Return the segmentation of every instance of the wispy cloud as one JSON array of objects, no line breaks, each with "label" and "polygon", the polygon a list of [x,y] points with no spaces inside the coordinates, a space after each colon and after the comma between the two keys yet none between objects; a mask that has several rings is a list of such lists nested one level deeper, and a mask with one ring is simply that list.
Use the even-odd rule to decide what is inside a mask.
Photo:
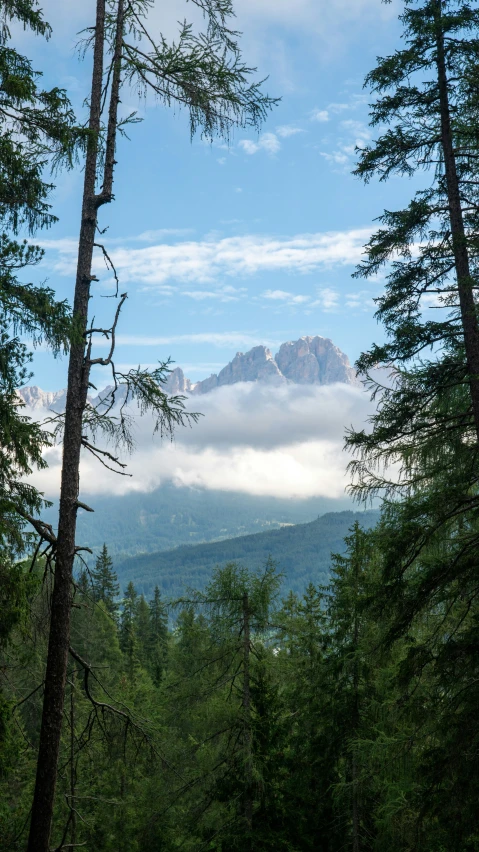
[{"label": "wispy cloud", "polygon": [[340,294],[336,291],[330,288],[323,288],[318,291],[317,299],[312,303],[311,307],[320,306],[324,312],[336,312],[340,307]]},{"label": "wispy cloud", "polygon": [[[363,245],[371,235],[369,227],[349,230],[303,234],[282,238],[259,235],[252,235],[158,244],[139,248],[134,246],[112,247],[111,256],[123,283],[134,281],[149,289],[153,289],[168,293],[172,284],[189,283],[209,284],[225,276],[247,276],[266,271],[282,271],[298,273],[310,273],[321,268],[354,265],[361,259]],[[58,254],[53,260],[48,256],[47,261],[58,274],[71,275],[75,266],[77,246],[75,240],[44,241],[42,245]],[[99,276],[104,272],[103,259],[98,255],[94,267]]]},{"label": "wispy cloud", "polygon": [[321,150],[320,154],[325,160],[333,165],[342,167],[349,170],[352,166],[358,150],[362,149],[367,145],[371,138],[370,130],[364,122],[351,119],[340,121],[338,135],[334,143],[333,149],[329,151]]},{"label": "wispy cloud", "polygon": [[[263,339],[265,334],[237,331],[225,332],[209,332],[173,335],[157,336],[127,335],[117,335],[117,343],[122,346],[153,347],[165,345],[186,344],[200,344],[213,345],[219,348],[229,348],[237,346],[247,346],[251,347],[262,344],[275,346],[277,341]],[[101,338],[95,342],[97,346],[109,346],[108,342]]]},{"label": "wispy cloud", "polygon": [[216,290],[206,290],[182,291],[182,295],[197,301],[203,301],[212,299],[222,302],[227,302],[238,301],[247,294],[247,288],[237,288],[230,286],[223,286]]},{"label": "wispy cloud", "polygon": [[294,125],[288,124],[290,125],[281,125],[276,128],[276,132],[280,137],[284,138],[288,138],[295,135],[300,134],[306,131]]},{"label": "wispy cloud", "polygon": [[253,155],[259,152],[263,151],[270,155],[274,155],[280,151],[281,144],[276,134],[269,132],[261,135],[257,141],[245,139],[239,141],[239,147],[243,149],[246,154]]},{"label": "wispy cloud", "polygon": [[294,294],[290,292],[276,289],[278,290],[267,290],[262,295],[263,298],[269,300],[277,301],[293,305],[303,304],[310,301],[310,296],[301,294]]},{"label": "wispy cloud", "polygon": [[314,109],[309,116],[312,121],[322,122],[320,123],[328,122],[330,119],[330,112],[326,109]]},{"label": "wispy cloud", "polygon": [[163,229],[147,230],[133,239],[142,242],[153,242],[167,238],[174,237],[182,237],[192,233],[192,228],[161,228]]}]

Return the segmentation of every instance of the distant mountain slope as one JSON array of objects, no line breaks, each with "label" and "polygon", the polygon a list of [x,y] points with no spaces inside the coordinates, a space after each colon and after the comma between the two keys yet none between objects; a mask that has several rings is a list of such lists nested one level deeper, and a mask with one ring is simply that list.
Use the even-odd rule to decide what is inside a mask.
[{"label": "distant mountain slope", "polygon": [[[348,509],[352,504],[348,498],[333,500],[319,497],[302,500],[283,499],[239,493],[185,488],[166,483],[152,492],[134,492],[121,496],[89,496],[83,492],[83,500],[94,508],[94,514],[79,510],[77,539],[82,545],[91,547],[97,552],[105,541],[111,554],[124,556],[168,550],[177,546],[230,538],[279,527],[283,524],[295,524],[309,521],[326,511]],[[56,504],[46,514],[46,520],[54,526],[58,523]]]},{"label": "distant mountain slope", "polygon": [[132,557],[114,564],[123,589],[130,580],[148,597],[152,594],[154,587],[158,583],[164,595],[175,598],[182,595],[187,587],[201,589],[207,584],[214,566],[237,560],[250,568],[260,567],[270,555],[284,574],[283,586],[285,590],[303,591],[309,581],[325,583],[328,577],[331,552],[344,552],[344,537],[356,519],[366,528],[373,527],[379,518],[379,512],[373,510],[366,512],[356,512],[348,511],[326,514],[312,522],[217,542],[190,546],[183,546],[170,551]]},{"label": "distant mountain slope", "polygon": [[[180,366],[172,370],[165,387],[170,394],[184,393],[205,394],[221,386],[245,382],[260,381],[269,384],[283,384],[287,383],[325,385],[339,383],[359,386],[359,381],[347,357],[330,339],[317,336],[305,336],[296,341],[283,343],[275,357],[266,346],[257,346],[245,353],[238,352],[233,360],[222,369],[218,375],[214,374],[202,381],[193,383],[184,374]],[[31,409],[51,409],[58,412],[64,409],[66,394],[65,390],[53,392],[44,391],[36,386],[20,388],[19,395]],[[91,402],[96,404],[107,398],[110,388],[105,388]],[[116,395],[117,402],[122,400],[121,388]]]}]

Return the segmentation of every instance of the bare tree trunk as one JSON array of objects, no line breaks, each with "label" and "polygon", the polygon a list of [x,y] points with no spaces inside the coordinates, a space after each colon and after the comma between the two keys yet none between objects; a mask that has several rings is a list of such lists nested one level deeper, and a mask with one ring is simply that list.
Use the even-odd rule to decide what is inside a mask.
[{"label": "bare tree trunk", "polygon": [[440,103],[441,125],[441,134],[449,209],[449,214],[462,323],[475,428],[479,440],[479,328],[473,292],[474,282],[470,273],[469,257],[461,203],[460,188],[456,164],[450,114],[450,110],[442,18],[442,0],[435,0],[436,36],[437,53],[436,58]]},{"label": "bare tree trunk", "polygon": [[243,812],[247,837],[247,848],[252,848],[252,832],[253,810],[252,789],[253,783],[252,740],[251,717],[250,674],[250,620],[249,597],[247,592],[243,596],[243,715],[244,779],[244,789]]},{"label": "bare tree trunk", "polygon": [[90,369],[90,345],[86,345],[86,337],[92,270],[92,262],[99,206],[111,201],[119,94],[123,12],[123,0],[118,3],[118,26],[112,83],[103,187],[99,194],[95,193],[98,170],[98,142],[101,125],[101,110],[105,40],[105,0],[97,0],[89,127],[91,133],[86,156],[81,224],[73,311],[76,322],[76,333],[82,337],[73,341],[70,351],[64,433],[59,522],[56,550],[55,576],[51,602],[50,630],[37,769],[28,846],[28,852],[48,852],[52,821],[65,694],[70,635],[72,584],[79,488],[79,471],[84,412],[88,393]]}]

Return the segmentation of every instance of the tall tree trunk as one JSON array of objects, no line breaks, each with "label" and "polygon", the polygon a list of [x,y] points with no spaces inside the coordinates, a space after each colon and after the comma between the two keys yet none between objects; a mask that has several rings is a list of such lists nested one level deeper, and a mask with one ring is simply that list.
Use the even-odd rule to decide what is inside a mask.
[{"label": "tall tree trunk", "polygon": [[104,51],[105,47],[105,0],[97,0],[89,127],[91,133],[86,156],[81,224],[73,311],[76,322],[76,334],[82,336],[72,342],[70,351],[64,435],[59,520],[54,583],[51,602],[50,628],[40,740],[28,846],[28,852],[48,852],[52,821],[65,694],[70,635],[72,584],[79,488],[79,471],[84,412],[88,393],[90,369],[90,345],[86,343],[89,301],[92,278],[92,262],[99,206],[111,202],[119,95],[123,17],[123,0],[119,0],[116,39],[105,158],[104,181],[100,194],[95,193],[98,173],[98,144],[101,121]]},{"label": "tall tree trunk", "polygon": [[436,43],[437,47],[436,59],[440,102],[441,135],[449,209],[449,215],[459,299],[461,314],[475,428],[479,441],[479,327],[473,293],[474,282],[470,272],[469,258],[461,202],[459,179],[457,172],[453,138],[451,126],[450,110],[442,17],[442,0],[435,0]]},{"label": "tall tree trunk", "polygon": [[244,593],[243,598],[243,697],[242,701],[243,707],[243,717],[244,783],[243,812],[247,842],[245,847],[251,850],[252,844],[253,800],[252,798],[253,778],[252,743],[251,714],[250,675],[250,614],[248,593]]},{"label": "tall tree trunk", "polygon": [[[351,733],[353,737],[357,737],[359,731],[360,709],[359,687],[360,683],[360,677],[358,653],[359,643],[359,615],[358,610],[359,588],[359,573],[362,567],[359,561],[361,557],[359,549],[358,534],[356,532],[356,553],[353,560],[354,580],[354,600],[353,633],[352,639],[353,647],[353,702],[351,718]],[[357,757],[354,744],[351,765],[352,787],[352,823],[353,841],[352,848],[353,852],[360,852],[360,830],[361,820],[358,781],[358,768]]]},{"label": "tall tree trunk", "polygon": [[70,842],[73,848],[76,842],[76,798],[76,777],[75,754],[75,666],[72,673],[70,696],[70,806],[71,810],[70,815]]}]

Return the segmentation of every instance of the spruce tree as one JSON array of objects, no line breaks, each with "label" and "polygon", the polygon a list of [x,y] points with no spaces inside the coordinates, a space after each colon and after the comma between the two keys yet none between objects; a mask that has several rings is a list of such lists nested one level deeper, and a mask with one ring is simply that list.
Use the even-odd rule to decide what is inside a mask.
[{"label": "spruce tree", "polygon": [[148,668],[155,684],[159,685],[162,679],[167,662],[168,648],[168,617],[166,607],[161,597],[161,593],[159,587],[155,585],[154,595],[149,605],[149,633],[147,650]]},{"label": "spruce tree", "polygon": [[109,614],[115,619],[117,618],[118,605],[117,600],[119,592],[119,585],[116,573],[113,569],[113,561],[109,555],[106,544],[104,543],[101,551],[96,560],[95,568],[91,570],[91,594],[94,600],[103,602]]},{"label": "spruce tree", "polygon": [[133,680],[138,658],[137,614],[138,606],[138,594],[132,581],[127,585],[122,603],[122,610],[120,618],[120,630],[119,634],[120,642],[120,647],[126,659],[128,676]]}]

